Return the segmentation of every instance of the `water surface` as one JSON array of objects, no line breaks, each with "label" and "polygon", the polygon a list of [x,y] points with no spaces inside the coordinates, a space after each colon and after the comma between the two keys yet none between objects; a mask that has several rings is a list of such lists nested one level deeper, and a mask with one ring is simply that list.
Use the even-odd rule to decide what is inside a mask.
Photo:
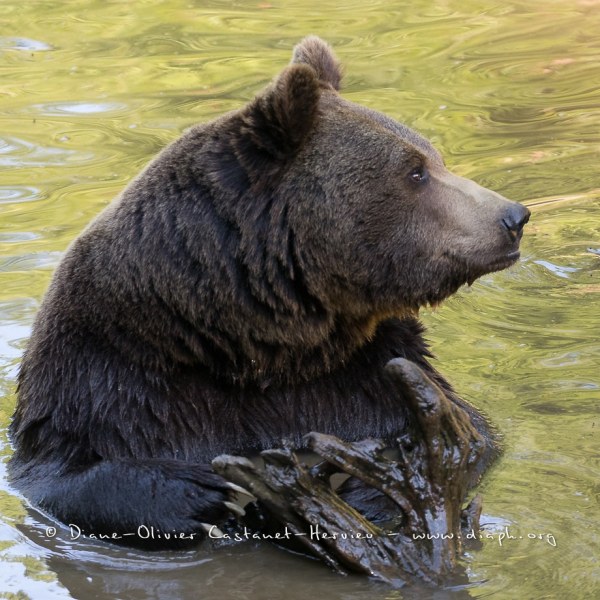
[{"label": "water surface", "polygon": [[[14,407],[14,386],[19,359],[51,273],[68,244],[157,151],[191,125],[242,105],[288,62],[292,46],[309,32],[328,38],[346,66],[345,96],[402,120],[432,139],[454,171],[532,207],[533,217],[523,244],[523,260],[509,271],[485,277],[424,317],[439,366],[463,396],[484,410],[505,435],[506,453],[483,483],[487,539],[463,558],[470,585],[436,592],[435,598],[591,598],[600,593],[599,537],[600,256],[587,249],[600,249],[600,4],[599,0],[491,1],[476,0],[303,2],[83,1],[58,2],[2,0],[0,18],[0,408],[2,455],[11,454],[5,431]],[[34,511],[6,484],[3,470],[0,488],[0,594],[9,598],[220,598],[274,598],[389,599],[434,597],[425,589],[394,591],[364,579],[336,577],[319,564],[264,545],[247,544],[210,551],[146,554],[87,540],[73,540],[65,529],[49,536],[56,524]]]}]

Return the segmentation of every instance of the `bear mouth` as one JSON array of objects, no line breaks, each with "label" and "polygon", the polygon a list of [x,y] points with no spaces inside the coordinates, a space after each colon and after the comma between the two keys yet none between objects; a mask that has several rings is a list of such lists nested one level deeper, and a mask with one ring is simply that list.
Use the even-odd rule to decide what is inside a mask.
[{"label": "bear mouth", "polygon": [[470,286],[478,279],[487,274],[503,270],[510,267],[516,263],[520,257],[520,250],[514,250],[488,260],[482,260],[475,262],[455,253],[447,251],[441,256],[453,267],[445,280],[437,286],[435,290],[425,296],[420,297],[415,306],[415,316],[418,316],[419,308],[427,306],[432,309],[436,309],[442,302],[455,293],[464,285]]},{"label": "bear mouth", "polygon": [[467,268],[468,272],[467,273],[466,283],[470,286],[480,277],[487,274],[500,271],[510,267],[518,261],[520,257],[520,250],[514,250],[503,256],[492,260],[490,262],[479,264],[470,264],[465,261],[462,261]]},{"label": "bear mouth", "polygon": [[514,250],[498,257],[497,256],[489,260],[483,260],[475,262],[457,254],[448,252],[445,255],[458,269],[461,274],[458,279],[462,279],[463,284],[470,286],[479,278],[487,274],[503,270],[515,264],[520,258],[520,250]]}]

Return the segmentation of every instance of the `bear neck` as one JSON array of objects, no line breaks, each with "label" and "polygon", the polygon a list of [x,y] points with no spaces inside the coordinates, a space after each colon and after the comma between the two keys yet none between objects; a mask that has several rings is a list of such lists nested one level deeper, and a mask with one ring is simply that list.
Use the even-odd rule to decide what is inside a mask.
[{"label": "bear neck", "polygon": [[[369,348],[377,337],[377,346],[381,345],[386,328],[380,326],[395,319],[398,315],[385,314],[371,315],[359,318],[338,314],[323,318],[319,323],[309,323],[300,319],[293,323],[288,320],[287,326],[280,329],[278,338],[272,330],[262,330],[251,324],[241,336],[239,331],[229,347],[224,349],[220,361],[212,362],[213,374],[235,386],[250,387],[263,391],[269,388],[291,387],[313,381],[344,369],[355,357]],[[223,355],[227,355],[229,360],[222,360]]]}]

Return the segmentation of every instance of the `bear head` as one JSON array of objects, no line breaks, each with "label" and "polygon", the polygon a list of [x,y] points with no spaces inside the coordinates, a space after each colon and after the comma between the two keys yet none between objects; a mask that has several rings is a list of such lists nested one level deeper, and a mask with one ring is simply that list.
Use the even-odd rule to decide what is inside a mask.
[{"label": "bear head", "polygon": [[340,93],[341,69],[328,44],[311,35],[296,46],[291,63],[269,87],[240,112],[226,118],[224,130],[219,129],[220,144],[214,151],[211,169],[213,183],[237,199],[236,220],[241,228],[251,227],[254,239],[241,252],[248,257],[266,283],[277,279],[274,270],[290,282],[290,309],[305,314],[342,315],[361,324],[359,328],[368,338],[383,319],[415,313],[421,306],[438,304],[462,286],[483,275],[512,265],[518,258],[523,227],[529,217],[528,209],[447,170],[440,153],[418,133],[385,115],[341,98]]}]

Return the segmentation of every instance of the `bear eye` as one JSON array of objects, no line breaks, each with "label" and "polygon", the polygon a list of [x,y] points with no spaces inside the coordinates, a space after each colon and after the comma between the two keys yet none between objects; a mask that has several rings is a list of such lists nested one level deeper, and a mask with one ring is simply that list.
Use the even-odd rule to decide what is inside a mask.
[{"label": "bear eye", "polygon": [[428,173],[424,166],[420,166],[415,168],[409,173],[409,177],[412,181],[417,183],[421,183],[427,180],[428,176]]}]

